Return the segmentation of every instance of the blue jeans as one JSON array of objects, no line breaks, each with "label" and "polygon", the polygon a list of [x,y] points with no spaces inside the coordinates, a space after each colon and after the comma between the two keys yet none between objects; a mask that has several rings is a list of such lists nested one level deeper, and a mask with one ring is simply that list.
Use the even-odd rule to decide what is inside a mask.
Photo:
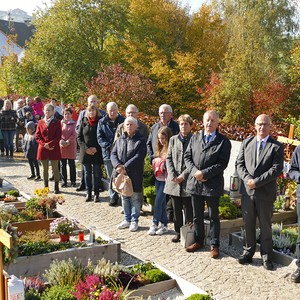
[{"label": "blue jeans", "polygon": [[[105,159],[104,162],[104,164],[106,172],[108,179],[111,179],[112,174],[113,170],[113,167],[110,159]],[[111,188],[110,187],[108,191],[110,199],[116,201],[120,198],[119,197],[118,193]]]},{"label": "blue jeans", "polygon": [[84,164],[85,177],[86,189],[88,193],[92,193],[91,192],[93,188],[95,195],[99,195],[99,185],[101,177],[100,168],[100,164]]},{"label": "blue jeans", "polygon": [[160,221],[164,226],[167,226],[168,222],[166,204],[166,195],[163,191],[165,186],[165,181],[161,181],[155,180],[156,194],[154,208],[153,219],[153,223],[157,225]]},{"label": "blue jeans", "polygon": [[122,204],[124,211],[124,219],[129,222],[138,222],[138,221],[140,214],[140,202],[141,194],[143,193],[137,193],[135,191],[131,197],[128,197],[122,196]]},{"label": "blue jeans", "polygon": [[13,157],[14,147],[14,142],[13,144],[15,133],[17,132],[14,130],[2,130],[2,132],[4,140],[4,147],[6,152],[6,156],[8,156]]}]

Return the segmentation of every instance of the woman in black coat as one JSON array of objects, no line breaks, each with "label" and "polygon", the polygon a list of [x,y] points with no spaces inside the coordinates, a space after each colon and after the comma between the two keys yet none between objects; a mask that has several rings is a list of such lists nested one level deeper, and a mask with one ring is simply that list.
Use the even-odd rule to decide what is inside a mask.
[{"label": "woman in black coat", "polygon": [[86,111],[86,115],[83,120],[80,127],[77,139],[80,147],[80,156],[79,161],[84,165],[85,175],[84,173],[87,193],[86,198],[86,202],[92,201],[92,188],[94,191],[94,201],[99,203],[99,188],[101,177],[100,167],[103,162],[101,148],[97,141],[97,127],[98,121],[100,117],[100,113],[98,109],[93,105],[88,106]]}]

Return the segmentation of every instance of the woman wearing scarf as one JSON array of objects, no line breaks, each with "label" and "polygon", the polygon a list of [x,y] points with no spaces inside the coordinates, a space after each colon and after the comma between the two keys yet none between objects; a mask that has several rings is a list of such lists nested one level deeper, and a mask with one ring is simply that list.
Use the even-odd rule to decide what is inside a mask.
[{"label": "woman wearing scarf", "polygon": [[38,143],[38,148],[37,159],[41,161],[43,168],[44,187],[48,187],[49,173],[49,161],[51,161],[52,171],[53,171],[55,184],[54,190],[55,194],[59,194],[59,183],[60,177],[58,164],[61,157],[60,147],[61,133],[61,124],[60,120],[55,119],[54,116],[55,111],[52,104],[46,104],[44,108],[44,112],[45,116],[43,120],[39,120],[37,127],[36,134],[36,139]]},{"label": "woman wearing scarf", "polygon": [[98,143],[97,138],[97,125],[100,118],[100,111],[93,105],[89,105],[86,110],[86,114],[81,124],[79,131],[77,140],[80,147],[80,155],[79,160],[84,166],[85,172],[84,176],[85,176],[86,187],[87,193],[86,198],[86,202],[92,201],[92,190],[94,190],[94,201],[99,203],[99,186],[101,178],[100,167],[103,162],[101,148]]}]

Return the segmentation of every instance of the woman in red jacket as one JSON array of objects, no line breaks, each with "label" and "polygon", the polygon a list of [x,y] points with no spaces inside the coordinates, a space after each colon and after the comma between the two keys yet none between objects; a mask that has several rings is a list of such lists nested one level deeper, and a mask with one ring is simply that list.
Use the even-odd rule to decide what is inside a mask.
[{"label": "woman in red jacket", "polygon": [[52,104],[46,104],[44,108],[44,112],[45,116],[43,120],[39,120],[37,127],[36,134],[36,138],[38,145],[37,159],[40,160],[43,166],[43,170],[44,186],[48,188],[49,173],[49,161],[51,161],[52,171],[53,171],[55,184],[54,190],[55,194],[59,194],[59,181],[60,177],[58,163],[61,158],[60,145],[59,143],[61,139],[61,121],[54,118],[54,108]]}]

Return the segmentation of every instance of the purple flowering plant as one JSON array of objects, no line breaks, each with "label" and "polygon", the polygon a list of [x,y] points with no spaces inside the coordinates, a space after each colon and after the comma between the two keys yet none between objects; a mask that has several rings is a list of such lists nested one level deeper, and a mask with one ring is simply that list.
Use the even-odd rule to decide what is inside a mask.
[{"label": "purple flowering plant", "polygon": [[78,221],[77,221],[74,219],[65,217],[61,217],[56,219],[50,223],[50,233],[54,233],[62,235],[70,234],[76,229],[78,229],[79,225]]}]

